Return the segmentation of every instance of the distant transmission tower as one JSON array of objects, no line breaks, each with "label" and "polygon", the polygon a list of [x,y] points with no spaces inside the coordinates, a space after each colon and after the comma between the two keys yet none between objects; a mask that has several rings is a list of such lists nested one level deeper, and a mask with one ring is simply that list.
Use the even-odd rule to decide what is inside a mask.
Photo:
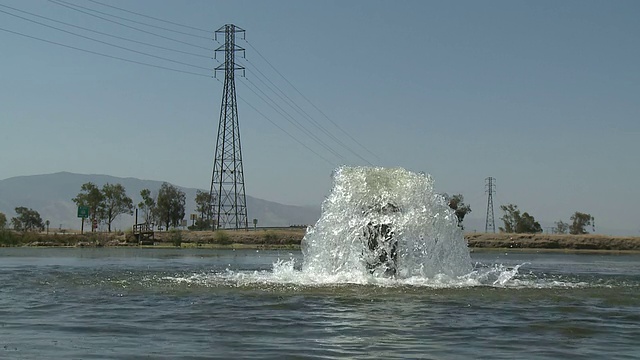
[{"label": "distant transmission tower", "polygon": [[226,24],[215,32],[216,41],[218,34],[225,34],[225,43],[215,50],[217,55],[217,51],[225,51],[225,62],[214,69],[216,74],[218,70],[224,70],[225,74],[224,85],[216,146],[214,160],[210,196],[211,207],[209,216],[214,228],[248,229],[248,223],[241,148],[234,75],[236,70],[244,70],[244,68],[235,63],[235,52],[245,50],[235,44],[236,33],[242,33],[243,37],[245,30],[231,24]]},{"label": "distant transmission tower", "polygon": [[486,183],[485,185],[488,196],[487,211],[486,215],[485,232],[491,232],[495,233],[494,209],[493,208],[493,193],[495,193],[495,178],[489,177],[485,179]]}]

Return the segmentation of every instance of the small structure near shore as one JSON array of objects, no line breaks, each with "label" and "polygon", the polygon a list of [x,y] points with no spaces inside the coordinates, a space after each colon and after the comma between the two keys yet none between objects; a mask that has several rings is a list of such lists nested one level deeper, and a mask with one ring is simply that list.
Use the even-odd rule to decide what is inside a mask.
[{"label": "small structure near shore", "polygon": [[155,241],[154,232],[153,228],[155,224],[144,222],[146,223],[136,224],[133,225],[133,234],[136,239],[140,245],[153,245]]}]

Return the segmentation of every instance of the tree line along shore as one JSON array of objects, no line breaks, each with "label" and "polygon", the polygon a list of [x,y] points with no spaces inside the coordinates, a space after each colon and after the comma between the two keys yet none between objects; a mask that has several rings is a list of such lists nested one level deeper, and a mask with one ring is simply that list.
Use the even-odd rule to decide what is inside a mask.
[{"label": "tree line along shore", "polygon": [[[263,232],[231,231],[206,231],[221,226],[211,215],[211,193],[198,190],[195,197],[196,213],[190,215],[193,225],[187,226],[185,207],[186,195],[182,190],[165,182],[153,197],[150,189],[143,189],[140,193],[142,201],[135,207],[122,184],[104,184],[101,189],[91,181],[81,185],[80,192],[72,200],[78,207],[78,217],[82,219],[82,229],[86,222],[91,226],[89,234],[54,234],[49,236],[49,220],[43,221],[37,210],[20,206],[15,208],[16,216],[11,218],[12,230],[7,230],[8,217],[0,211],[0,246],[91,246],[119,246],[140,244],[140,238],[144,235],[142,245],[159,243],[179,246],[183,244],[199,246],[207,245],[226,246],[233,244],[252,246],[299,246],[304,235],[304,229],[297,228],[271,229]],[[570,218],[571,224],[559,220],[550,232],[557,235],[545,235],[541,226],[529,212],[522,212],[515,204],[499,206],[504,213],[501,219],[504,225],[498,234],[469,234],[465,236],[470,248],[523,248],[546,249],[640,250],[637,239],[595,235],[595,218],[589,214],[576,211]],[[455,215],[460,228],[464,229],[463,221],[466,215],[471,212],[470,206],[464,203],[464,198],[460,193],[452,196],[442,194]],[[132,227],[136,234],[122,232],[112,233],[112,222],[122,214],[133,215],[136,208],[136,224]],[[167,232],[158,232],[158,238],[148,239],[149,233],[153,233],[156,226],[160,229],[172,229]],[[97,232],[101,226],[106,227],[108,233]],[[141,210],[140,218],[138,222],[138,210]],[[186,227],[189,231],[177,230]],[[252,223],[257,224],[258,219],[254,219]],[[590,226],[593,233],[588,232]]]},{"label": "tree line along shore", "polygon": [[[153,238],[141,244],[131,232],[105,233],[91,232],[83,234],[71,233],[42,233],[28,232],[24,233],[6,230],[0,232],[0,247],[38,246],[97,247],[121,246],[211,248],[215,247],[274,248],[299,248],[306,229],[293,227],[288,228],[245,230],[190,231],[186,230],[172,230],[164,232],[155,232]],[[640,237],[623,237],[592,234],[579,235],[497,233],[466,233],[464,237],[470,250],[497,249],[565,250],[570,251],[590,250],[607,251],[640,251]]]}]

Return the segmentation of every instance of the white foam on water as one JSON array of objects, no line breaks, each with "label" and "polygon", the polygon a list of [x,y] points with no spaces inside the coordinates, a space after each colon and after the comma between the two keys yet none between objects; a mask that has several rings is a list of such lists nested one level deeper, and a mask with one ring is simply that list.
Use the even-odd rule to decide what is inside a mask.
[{"label": "white foam on water", "polygon": [[272,270],[252,271],[242,271],[226,270],[222,272],[198,273],[161,277],[161,280],[180,285],[214,287],[214,286],[239,287],[273,286],[298,287],[326,287],[352,285],[361,285],[391,288],[396,287],[400,288],[405,286],[429,288],[429,289],[486,287],[519,289],[530,288],[544,289],[555,288],[583,288],[596,286],[586,282],[575,280],[540,277],[531,274],[521,273],[521,269],[528,264],[521,264],[510,268],[499,264],[473,270],[466,274],[459,276],[449,276],[445,274],[438,274],[432,277],[413,276],[407,278],[379,277],[372,274],[350,271],[343,271],[332,274],[314,275],[299,269],[294,259],[275,261]]},{"label": "white foam on water", "polygon": [[[415,277],[432,278],[438,276],[457,277],[468,273],[472,270],[470,254],[455,215],[444,197],[434,191],[433,180],[430,175],[414,173],[401,168],[361,167],[340,167],[334,171],[333,178],[334,182],[332,191],[323,203],[321,217],[315,225],[309,228],[302,242],[303,256],[302,273],[311,277],[349,277],[358,282],[363,278],[370,278],[366,264],[366,238],[362,235],[370,222],[391,224],[398,245],[397,278],[404,279]],[[399,211],[380,211],[386,204],[393,204]]]}]

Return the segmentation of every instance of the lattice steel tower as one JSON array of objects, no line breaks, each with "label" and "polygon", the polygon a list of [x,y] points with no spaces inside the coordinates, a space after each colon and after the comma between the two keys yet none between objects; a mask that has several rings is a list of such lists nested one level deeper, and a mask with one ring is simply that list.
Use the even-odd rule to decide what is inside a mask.
[{"label": "lattice steel tower", "polygon": [[495,233],[494,209],[493,208],[493,193],[495,193],[495,178],[489,177],[485,179],[486,183],[485,185],[488,196],[487,210],[485,228],[485,232],[491,232]]},{"label": "lattice steel tower", "polygon": [[215,72],[224,70],[225,75],[219,124],[213,167],[210,195],[211,207],[209,216],[213,223],[214,228],[248,229],[248,223],[242,158],[234,75],[236,70],[245,70],[242,66],[235,63],[235,53],[240,51],[244,53],[244,49],[235,44],[236,34],[240,33],[244,36],[244,30],[232,24],[226,24],[215,32],[216,41],[219,34],[224,34],[225,43],[216,49],[216,53],[224,50],[225,58],[224,63],[215,68]]}]

